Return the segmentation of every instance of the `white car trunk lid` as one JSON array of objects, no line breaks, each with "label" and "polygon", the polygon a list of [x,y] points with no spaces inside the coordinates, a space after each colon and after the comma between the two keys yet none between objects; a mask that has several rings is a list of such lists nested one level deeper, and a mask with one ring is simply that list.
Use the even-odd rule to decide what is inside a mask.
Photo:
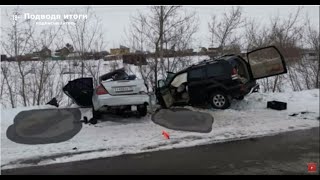
[{"label": "white car trunk lid", "polygon": [[132,94],[138,94],[141,90],[142,92],[142,87],[144,87],[144,81],[142,80],[120,80],[116,81],[102,81],[101,84],[103,85],[110,95],[115,95]]}]

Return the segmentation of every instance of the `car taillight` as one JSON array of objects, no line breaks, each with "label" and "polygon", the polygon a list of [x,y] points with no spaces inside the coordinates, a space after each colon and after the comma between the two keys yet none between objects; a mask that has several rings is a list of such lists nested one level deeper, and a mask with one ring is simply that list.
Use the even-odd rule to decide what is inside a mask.
[{"label": "car taillight", "polygon": [[233,68],[232,71],[232,75],[238,74],[237,73],[237,72],[236,68]]},{"label": "car taillight", "polygon": [[233,68],[232,71],[232,75],[231,73],[232,80],[239,79],[237,70],[235,69],[237,68]]},{"label": "car taillight", "polygon": [[102,85],[98,85],[100,86],[97,86],[96,90],[96,94],[99,95],[108,94],[108,92]]}]

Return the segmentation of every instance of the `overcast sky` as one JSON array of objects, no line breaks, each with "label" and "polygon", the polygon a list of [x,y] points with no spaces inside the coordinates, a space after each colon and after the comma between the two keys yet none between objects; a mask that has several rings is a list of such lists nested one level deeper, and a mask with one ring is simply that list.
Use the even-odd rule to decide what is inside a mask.
[{"label": "overcast sky", "polygon": [[[124,33],[124,29],[127,28],[130,21],[130,17],[136,14],[138,10],[141,11],[146,11],[148,10],[147,6],[92,6],[96,13],[103,21],[103,29],[105,33],[105,38],[107,42],[107,50],[113,47],[118,47],[125,37]],[[208,46],[210,42],[207,40],[208,34],[208,22],[212,14],[220,15],[231,8],[231,6],[203,5],[201,6],[191,5],[193,6],[183,6],[188,10],[197,12],[200,22],[199,30],[197,34],[197,45]],[[242,6],[243,8],[244,17],[256,19],[259,22],[263,24],[267,24],[270,18],[277,15],[281,17],[287,17],[291,13],[293,13],[297,10],[298,6],[291,6],[283,5],[281,6]],[[85,7],[85,6],[34,6],[19,6],[23,9],[23,13],[38,14],[66,14],[75,9]],[[307,13],[310,18],[313,25],[319,28],[319,6],[303,6],[303,18]],[[9,13],[15,6],[0,6],[1,15],[1,19],[0,23],[1,27],[5,27],[8,23],[4,16],[6,9]]]}]

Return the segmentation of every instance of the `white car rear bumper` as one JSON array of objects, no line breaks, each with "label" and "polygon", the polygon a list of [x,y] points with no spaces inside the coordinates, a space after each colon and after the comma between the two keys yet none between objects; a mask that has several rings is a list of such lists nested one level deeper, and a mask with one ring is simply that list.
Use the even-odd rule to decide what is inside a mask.
[{"label": "white car rear bumper", "polygon": [[115,96],[108,94],[104,95],[95,95],[92,97],[93,105],[93,106],[96,111],[100,109],[101,107],[106,106],[113,106],[132,105],[140,105],[145,103],[149,103],[149,96],[146,94],[127,95],[113,95]]}]

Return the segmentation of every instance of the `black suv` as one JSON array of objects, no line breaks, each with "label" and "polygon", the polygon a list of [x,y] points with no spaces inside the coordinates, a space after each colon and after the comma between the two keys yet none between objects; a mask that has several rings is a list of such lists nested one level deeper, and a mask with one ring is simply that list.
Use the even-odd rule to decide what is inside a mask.
[{"label": "black suv", "polygon": [[168,108],[174,105],[191,105],[195,106],[210,103],[214,109],[225,109],[229,107],[232,99],[237,99],[241,100],[246,95],[259,89],[259,85],[255,81],[259,79],[286,73],[287,71],[285,62],[283,57],[279,50],[274,46],[269,46],[252,51],[248,53],[246,60],[238,55],[227,55],[214,59],[205,60],[176,73],[168,72],[166,80],[159,80],[157,83],[156,96],[159,104],[164,108]]}]

